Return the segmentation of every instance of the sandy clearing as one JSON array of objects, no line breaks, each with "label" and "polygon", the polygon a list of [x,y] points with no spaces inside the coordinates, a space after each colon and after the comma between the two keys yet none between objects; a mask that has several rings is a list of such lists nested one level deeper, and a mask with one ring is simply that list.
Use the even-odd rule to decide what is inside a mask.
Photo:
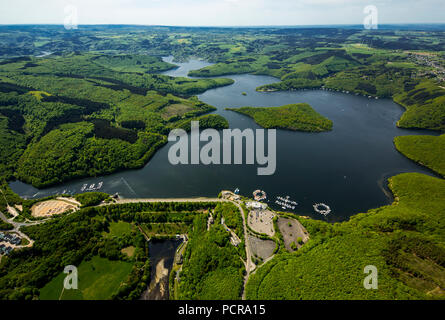
[{"label": "sandy clearing", "polygon": [[31,213],[33,217],[47,217],[55,215],[61,214],[69,210],[73,210],[75,211],[79,209],[78,202],[73,199],[69,198],[56,198],[58,199],[40,202],[33,205],[31,209]]},{"label": "sandy clearing", "polygon": [[250,245],[252,249],[252,254],[255,256],[259,257],[263,260],[265,260],[270,257],[272,256],[276,246],[275,242],[271,240],[263,240],[253,236],[249,235],[248,238]]},{"label": "sandy clearing", "polygon": [[305,244],[309,240],[309,235],[305,228],[301,224],[298,220],[294,219],[282,218],[280,217],[277,222],[279,230],[283,236],[284,243],[286,248],[289,252],[295,251],[291,247],[291,243],[294,242],[298,249],[302,246],[296,241],[300,236]]},{"label": "sandy clearing", "polygon": [[17,208],[12,207],[8,205],[7,208],[8,211],[14,218],[18,216],[19,214],[16,209]]}]

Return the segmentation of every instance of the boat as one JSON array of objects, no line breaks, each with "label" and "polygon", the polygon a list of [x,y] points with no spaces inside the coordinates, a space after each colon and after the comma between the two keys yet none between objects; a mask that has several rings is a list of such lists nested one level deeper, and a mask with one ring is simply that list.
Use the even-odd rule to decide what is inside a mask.
[{"label": "boat", "polygon": [[267,195],[265,191],[259,190],[255,190],[253,193],[254,198],[256,201],[260,201],[265,200],[267,199]]},{"label": "boat", "polygon": [[[323,203],[317,203],[313,205],[314,211],[325,216],[331,213],[331,208],[327,205]],[[320,207],[324,208],[325,209],[320,209]]]}]

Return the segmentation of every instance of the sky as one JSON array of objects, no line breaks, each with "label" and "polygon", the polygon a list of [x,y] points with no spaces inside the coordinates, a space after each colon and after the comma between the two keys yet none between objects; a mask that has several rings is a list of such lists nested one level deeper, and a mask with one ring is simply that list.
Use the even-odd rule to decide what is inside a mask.
[{"label": "sky", "polygon": [[72,13],[69,6],[76,8],[78,24],[128,24],[182,26],[245,26],[286,25],[362,24],[366,16],[363,9],[369,5],[374,5],[377,9],[378,24],[403,23],[445,23],[445,0],[439,0],[36,0],[0,0],[0,24],[63,24]]}]

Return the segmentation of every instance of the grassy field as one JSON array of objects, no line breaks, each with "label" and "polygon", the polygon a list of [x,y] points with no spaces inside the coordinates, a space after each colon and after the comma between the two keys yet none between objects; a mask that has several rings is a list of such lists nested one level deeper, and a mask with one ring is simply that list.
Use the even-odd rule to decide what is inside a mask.
[{"label": "grassy field", "polygon": [[126,222],[121,221],[117,222],[111,222],[109,228],[109,232],[104,234],[107,237],[121,237],[130,234],[134,229],[135,228],[133,224]]},{"label": "grassy field", "polygon": [[150,237],[152,236],[163,235],[169,235],[173,236],[177,234],[182,234],[187,233],[188,229],[188,225],[184,223],[148,223],[146,224],[142,224],[141,227],[145,234]]},{"label": "grassy field", "polygon": [[254,119],[256,123],[265,128],[275,128],[313,132],[331,131],[333,125],[331,120],[328,119],[319,114],[309,105],[304,103],[294,104],[277,107],[244,107],[235,109],[233,108],[226,109],[233,111],[249,116]]},{"label": "grassy field", "polygon": [[110,299],[130,273],[132,267],[131,263],[120,261],[113,261],[95,256],[89,261],[82,262],[78,268],[78,280],[79,290],[63,290],[63,284],[66,274],[62,273],[47,284],[40,290],[40,300],[105,300]]},{"label": "grassy field", "polygon": [[394,142],[397,149],[399,151],[407,157],[427,167],[445,177],[445,134],[437,137],[433,136],[402,136],[394,138]]}]

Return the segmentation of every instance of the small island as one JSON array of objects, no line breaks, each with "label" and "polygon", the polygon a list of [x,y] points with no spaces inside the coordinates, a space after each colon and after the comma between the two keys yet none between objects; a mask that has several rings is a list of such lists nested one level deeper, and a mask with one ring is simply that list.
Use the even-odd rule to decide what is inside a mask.
[{"label": "small island", "polygon": [[264,128],[275,128],[286,129],[295,131],[318,132],[328,131],[332,130],[333,125],[332,121],[316,112],[309,104],[303,103],[291,104],[278,107],[253,107],[231,108],[226,109],[246,115],[254,119],[256,123]]}]

